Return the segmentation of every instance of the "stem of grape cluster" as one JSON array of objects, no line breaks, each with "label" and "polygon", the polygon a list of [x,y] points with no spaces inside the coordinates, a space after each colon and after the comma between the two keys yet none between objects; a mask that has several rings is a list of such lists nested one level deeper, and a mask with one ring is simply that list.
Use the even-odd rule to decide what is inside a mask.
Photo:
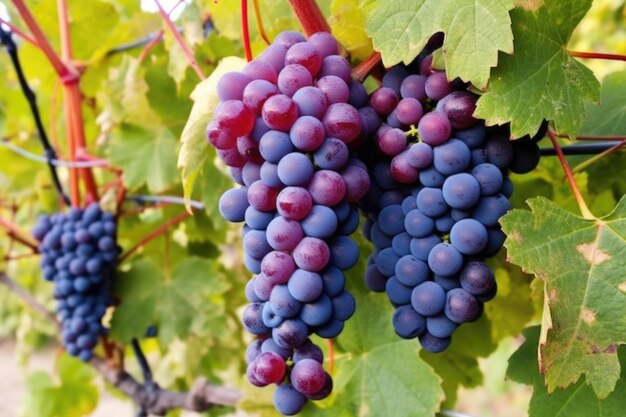
[{"label": "stem of grape cluster", "polygon": [[248,4],[247,0],[241,0],[241,20],[243,43],[246,59],[248,62],[252,61],[252,55],[250,41],[248,19]]},{"label": "stem of grape cluster", "polygon": [[548,134],[564,171],[582,215],[584,219],[593,220],[595,218],[589,209],[586,203],[574,178],[573,174],[560,146],[556,135],[553,131],[549,129]]},{"label": "stem of grape cluster", "polygon": [[579,58],[599,59],[606,60],[611,60],[626,61],[626,57],[625,55],[606,53],[587,52],[575,51],[568,51],[571,56]]},{"label": "stem of grape cluster", "polygon": [[307,37],[319,32],[332,32],[320,8],[315,0],[289,0],[290,5],[296,16],[303,30]]},{"label": "stem of grape cluster", "polygon": [[38,245],[36,241],[30,237],[28,233],[21,229],[19,227],[8,220],[0,216],[0,226],[6,230],[9,237],[32,249],[33,252],[38,253]]},{"label": "stem of grape cluster", "polygon": [[363,61],[352,70],[352,76],[355,80],[359,82],[363,82],[377,67],[379,67],[382,61],[381,56],[379,52],[373,52],[368,58]]},{"label": "stem of grape cluster", "polygon": [[[600,141],[621,141],[626,140],[626,136],[622,135],[579,135],[574,138],[577,140]],[[570,135],[566,133],[558,133],[556,137],[566,138],[570,138]]]}]

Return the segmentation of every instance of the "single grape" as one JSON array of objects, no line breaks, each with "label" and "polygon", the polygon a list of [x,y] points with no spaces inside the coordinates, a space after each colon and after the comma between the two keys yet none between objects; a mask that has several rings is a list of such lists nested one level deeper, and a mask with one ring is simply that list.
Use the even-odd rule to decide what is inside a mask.
[{"label": "single grape", "polygon": [[385,291],[388,297],[392,304],[396,306],[405,305],[409,304],[411,301],[411,294],[413,289],[401,283],[395,276],[391,276],[386,282]]},{"label": "single grape", "polygon": [[320,69],[322,64],[322,56],[319,51],[315,46],[315,45],[309,42],[300,42],[289,47],[285,59],[286,68],[290,65],[298,64],[306,68],[312,77],[316,76]]},{"label": "single grape", "polygon": [[293,100],[285,94],[277,94],[267,99],[263,105],[262,110],[262,117],[265,124],[270,128],[287,132],[291,127],[299,115],[298,108]]},{"label": "single grape", "polygon": [[243,73],[237,72],[228,72],[220,77],[216,87],[218,98],[223,102],[230,100],[242,100],[244,89],[252,80],[250,77]]},{"label": "single grape", "polygon": [[450,136],[452,128],[449,121],[445,115],[439,112],[431,112],[424,115],[420,120],[418,124],[418,131],[420,136],[425,143],[432,146],[440,145],[446,141]]},{"label": "single grape", "polygon": [[447,317],[452,321],[458,324],[472,321],[478,318],[481,312],[480,303],[474,296],[462,288],[456,288],[448,291],[446,301],[444,312]]},{"label": "single grape", "polygon": [[334,75],[328,75],[321,78],[317,81],[316,85],[326,96],[328,103],[331,105],[335,103],[347,103],[349,99],[349,88],[345,81]]},{"label": "single grape", "polygon": [[394,329],[399,336],[406,339],[411,339],[417,337],[426,330],[426,319],[418,313],[409,305],[405,305],[397,308],[394,313],[392,321]]},{"label": "single grape", "polygon": [[458,221],[452,227],[450,233],[450,242],[460,253],[467,255],[475,255],[483,251],[487,245],[488,239],[488,235],[487,230],[481,223],[473,219],[469,218]]},{"label": "single grape", "polygon": [[430,268],[435,274],[448,277],[455,275],[461,270],[463,263],[463,257],[461,253],[450,244],[444,243],[440,243],[431,249],[428,258],[428,264]]},{"label": "single grape", "polygon": [[443,198],[448,206],[457,209],[465,210],[473,207],[478,203],[481,194],[480,185],[474,176],[466,173],[460,173],[448,177],[443,184],[442,191]]}]

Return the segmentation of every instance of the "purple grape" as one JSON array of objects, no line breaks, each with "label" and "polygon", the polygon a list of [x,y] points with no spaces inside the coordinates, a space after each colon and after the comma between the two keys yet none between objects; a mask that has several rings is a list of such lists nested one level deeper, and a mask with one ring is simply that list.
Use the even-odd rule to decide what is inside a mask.
[{"label": "purple grape", "polygon": [[218,98],[223,102],[230,100],[242,100],[245,87],[252,81],[250,77],[240,72],[228,72],[220,77],[216,87]]},{"label": "purple grape", "polygon": [[342,140],[348,144],[358,137],[362,127],[362,124],[359,112],[353,107],[346,103],[335,103],[328,106],[328,108],[323,118],[323,122],[325,127],[327,136],[335,137]]},{"label": "purple grape", "polygon": [[399,101],[398,95],[396,93],[392,88],[381,87],[373,92],[370,98],[370,104],[378,114],[382,116],[386,116],[390,114],[396,107]]},{"label": "purple grape", "polygon": [[313,80],[311,74],[304,66],[296,64],[291,64],[286,66],[278,75],[278,88],[282,94],[292,97],[300,88],[313,85]]},{"label": "purple grape", "polygon": [[271,221],[267,229],[267,238],[270,245],[273,249],[283,251],[292,251],[302,239],[303,235],[302,229],[299,222],[293,220],[289,220],[280,216]]},{"label": "purple grape", "polygon": [[278,94],[267,99],[264,104],[262,110],[262,114],[263,120],[268,127],[272,129],[288,132],[298,116],[298,109],[294,101],[287,96],[282,94]]},{"label": "purple grape", "polygon": [[242,73],[248,77],[253,80],[264,80],[276,85],[278,75],[277,71],[272,65],[265,61],[259,60],[258,59],[250,62],[242,69]]},{"label": "purple grape", "polygon": [[292,99],[296,104],[300,115],[305,115],[314,117],[321,120],[325,113],[328,106],[328,102],[325,94],[321,90],[316,87],[305,87],[300,89],[293,95]]},{"label": "purple grape", "polygon": [[321,146],[325,139],[325,128],[321,121],[311,116],[304,115],[298,118],[290,129],[289,135],[294,146],[298,149],[305,152],[315,151]]},{"label": "purple grape", "polygon": [[[336,76],[343,80],[346,84],[350,84],[351,78],[351,68],[350,64],[346,59],[341,56],[337,55],[331,55],[325,57],[322,62],[322,65],[317,78],[322,78],[331,75]],[[360,83],[357,84],[361,85]]]},{"label": "purple grape", "polygon": [[279,93],[279,91],[275,84],[265,80],[253,80],[245,88],[243,92],[243,103],[248,107],[255,112],[256,115],[260,115],[263,105],[268,98]]},{"label": "purple grape", "polygon": [[[312,237],[304,237],[294,249],[292,255],[297,266],[303,270],[316,272],[321,270],[326,267],[330,259],[330,250],[326,242],[318,238]],[[294,279],[293,275],[290,282]]]},{"label": "purple grape", "polygon": [[315,204],[320,204],[328,206],[334,206],[342,201],[346,193],[346,189],[345,182],[340,174],[336,172],[328,170],[319,170],[313,174],[310,182],[308,186],[308,190],[312,197]]},{"label": "purple grape", "polygon": [[285,57],[285,64],[288,66],[294,64],[298,64],[306,68],[312,77],[315,77],[318,73],[322,64],[322,56],[319,51],[315,46],[315,45],[309,42],[301,42],[295,44],[289,48]]},{"label": "purple grape", "polygon": [[447,79],[445,72],[437,71],[428,77],[425,83],[425,91],[428,97],[436,101],[440,100],[446,96],[451,93],[453,88],[451,84]]},{"label": "purple grape", "polygon": [[278,213],[285,218],[292,220],[300,220],[306,217],[310,213],[313,203],[311,196],[305,188],[297,187],[286,187],[277,195],[276,205]]},{"label": "purple grape", "polygon": [[422,140],[429,145],[434,146],[442,144],[450,137],[451,131],[451,126],[449,121],[441,112],[431,112],[424,115],[419,122],[418,127],[419,134]]},{"label": "purple grape", "polygon": [[317,166],[322,169],[327,169],[337,171],[345,166],[349,157],[349,151],[347,145],[342,141],[336,138],[330,137],[325,139],[321,146],[314,152],[314,160]]}]

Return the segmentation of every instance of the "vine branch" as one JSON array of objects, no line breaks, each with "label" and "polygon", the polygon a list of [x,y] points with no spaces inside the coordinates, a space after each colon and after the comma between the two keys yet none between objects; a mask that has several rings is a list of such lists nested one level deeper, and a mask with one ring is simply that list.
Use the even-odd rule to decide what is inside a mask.
[{"label": "vine branch", "polygon": [[5,25],[10,28],[10,32],[14,33],[33,45],[34,46],[38,48],[39,48],[37,41],[7,20],[5,20],[0,17],[0,25]]},{"label": "vine branch", "polygon": [[572,171],[558,142],[556,134],[550,129],[548,129],[548,135],[552,143],[561,164],[580,210],[583,218],[590,220],[595,218],[589,209],[586,203],[574,178]]},{"label": "vine branch", "polygon": [[7,232],[8,236],[15,240],[32,249],[33,253],[38,253],[38,245],[36,241],[29,236],[26,232],[22,230],[17,226],[0,216],[0,226],[4,228]]}]

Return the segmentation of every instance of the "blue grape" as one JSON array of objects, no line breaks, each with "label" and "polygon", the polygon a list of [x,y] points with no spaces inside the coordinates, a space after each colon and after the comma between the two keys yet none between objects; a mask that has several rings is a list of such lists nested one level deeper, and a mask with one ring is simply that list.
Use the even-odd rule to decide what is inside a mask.
[{"label": "blue grape", "polygon": [[354,241],[348,237],[344,236],[338,236],[330,242],[330,262],[335,266],[341,270],[347,270],[353,267],[358,261],[359,255],[359,251],[358,247]]},{"label": "blue grape", "polygon": [[497,194],[501,190],[503,183],[503,176],[501,170],[492,164],[486,163],[475,166],[471,171],[471,175],[478,181],[482,196],[487,196]]},{"label": "blue grape", "polygon": [[270,303],[264,303],[262,311],[262,320],[264,325],[269,328],[274,328],[281,324],[284,318],[276,314],[273,309]]},{"label": "blue grape", "polygon": [[336,138],[329,137],[325,139],[321,146],[314,152],[314,162],[322,169],[327,169],[337,171],[343,168],[346,164],[349,158],[349,151],[347,145],[342,141]]},{"label": "blue grape", "polygon": [[365,283],[368,289],[375,292],[384,292],[386,287],[387,277],[380,273],[375,265],[368,266],[364,277]]},{"label": "blue grape", "polygon": [[295,318],[284,320],[280,325],[272,329],[272,336],[277,345],[281,347],[293,349],[301,345],[306,341],[309,331],[308,327],[302,320]]},{"label": "blue grape", "polygon": [[259,150],[262,157],[268,162],[277,164],[286,155],[295,151],[295,147],[290,138],[290,135],[284,132],[274,130],[270,130],[262,136],[259,143]]},{"label": "blue grape", "polygon": [[344,326],[344,322],[339,320],[330,319],[328,322],[321,326],[315,328],[315,333],[319,336],[325,338],[333,338],[338,336],[343,330]]},{"label": "blue grape", "polygon": [[392,248],[396,255],[400,257],[410,254],[410,245],[412,238],[412,236],[405,232],[403,232],[393,237],[392,242]]},{"label": "blue grape", "polygon": [[378,222],[379,226],[384,233],[390,236],[396,235],[402,232],[405,219],[400,205],[390,205],[382,209],[378,217]]},{"label": "blue grape", "polygon": [[381,274],[388,277],[392,276],[395,272],[395,266],[399,259],[391,247],[382,250],[378,255],[375,260],[375,264]]},{"label": "blue grape", "polygon": [[338,295],[344,288],[345,282],[345,277],[342,271],[332,266],[328,267],[320,273],[323,283],[324,293],[329,297],[334,297]]},{"label": "blue grape", "polygon": [[305,405],[307,401],[307,397],[299,392],[290,384],[282,384],[277,387],[273,399],[274,406],[281,414],[289,416],[294,415],[299,413]]},{"label": "blue grape", "polygon": [[447,338],[451,336],[454,332],[458,326],[458,325],[449,319],[443,314],[438,315],[429,317],[426,318],[426,327],[429,333],[433,336],[439,338]]},{"label": "blue grape", "polygon": [[413,307],[417,312],[425,316],[432,316],[438,314],[443,310],[446,300],[446,293],[443,288],[433,281],[427,281],[420,284],[414,288],[411,294],[410,300]]},{"label": "blue grape", "polygon": [[435,227],[435,223],[433,219],[427,215],[423,213],[420,209],[414,209],[405,217],[404,222],[404,227],[407,233],[413,237],[419,238],[424,237],[429,235],[433,232]]},{"label": "blue grape", "polygon": [[341,293],[331,299],[333,310],[332,318],[335,320],[344,321],[348,320],[354,313],[356,308],[356,303],[354,297],[347,291],[342,291]]},{"label": "blue grape", "polygon": [[450,242],[460,253],[467,255],[475,255],[484,250],[488,242],[488,236],[487,229],[479,222],[473,219],[469,218],[458,221],[455,223],[450,232]]},{"label": "blue grape", "polygon": [[497,194],[499,195],[482,197],[478,202],[474,208],[473,217],[485,226],[496,226],[499,220],[511,207],[509,200],[501,194]]},{"label": "blue grape", "polygon": [[426,319],[418,313],[409,305],[405,305],[397,308],[394,313],[392,321],[394,329],[399,336],[406,339],[415,338],[425,331],[426,327]]},{"label": "blue grape", "polygon": [[253,334],[257,335],[261,335],[268,334],[271,329],[264,324],[262,317],[263,308],[263,304],[259,303],[253,303],[248,305],[244,311],[243,316],[243,324],[247,331]]},{"label": "blue grape", "polygon": [[417,196],[417,207],[422,213],[430,217],[435,218],[439,217],[445,213],[449,208],[445,200],[441,189],[426,187],[419,192]]},{"label": "blue grape", "polygon": [[398,281],[404,285],[410,287],[415,287],[428,279],[429,271],[427,264],[417,259],[409,254],[400,258],[396,264],[395,269],[395,276]]},{"label": "blue grape", "polygon": [[465,290],[474,295],[481,295],[489,293],[497,286],[493,272],[489,266],[483,262],[479,261],[470,261],[465,266],[461,272],[460,277],[460,284]]},{"label": "blue grape", "polygon": [[311,210],[308,216],[301,221],[301,225],[305,235],[308,236],[320,238],[328,238],[334,234],[337,228],[338,223],[336,214],[331,208],[321,205],[314,205]]},{"label": "blue grape", "polygon": [[447,348],[450,344],[451,340],[449,337],[445,338],[437,338],[427,331],[419,336],[419,341],[423,349],[429,352],[433,353],[437,353],[441,352]]},{"label": "blue grape", "polygon": [[221,197],[218,204],[220,214],[227,220],[233,222],[240,222],[245,220],[245,212],[248,206],[249,206],[247,194],[247,189],[243,188],[234,188],[225,192]]},{"label": "blue grape", "polygon": [[300,312],[300,317],[303,322],[310,326],[320,326],[327,322],[331,317],[333,313],[333,307],[330,297],[323,293],[318,299],[312,302],[303,304],[302,308]]},{"label": "blue grape", "polygon": [[470,150],[464,143],[457,139],[451,139],[441,145],[437,146],[433,149],[433,165],[437,171],[445,175],[452,175],[464,171],[469,166],[471,159]]},{"label": "blue grape", "polygon": [[290,278],[287,285],[288,290],[292,297],[301,302],[311,302],[318,298],[322,294],[323,288],[323,281],[319,274],[301,269],[297,269]]},{"label": "blue grape", "polygon": [[431,250],[437,245],[442,242],[441,238],[434,234],[419,238],[412,238],[410,245],[410,250],[411,254],[417,259],[426,262]]},{"label": "blue grape", "polygon": [[476,298],[476,297],[462,288],[456,288],[449,291],[446,296],[446,300],[444,312],[447,317],[452,321],[456,323],[461,323],[473,321],[479,317],[481,310],[480,302]]},{"label": "blue grape", "polygon": [[451,245],[446,243],[439,243],[430,252],[428,258],[428,264],[433,273],[443,276],[453,276],[461,270],[463,263],[463,257],[461,253]]},{"label": "blue grape", "polygon": [[476,205],[480,198],[480,184],[472,175],[465,173],[461,173],[450,176],[446,179],[442,188],[443,198],[448,206],[458,209],[468,209]]},{"label": "blue grape", "polygon": [[385,290],[390,301],[395,305],[405,305],[411,303],[411,298],[412,288],[402,284],[394,275],[387,280]]},{"label": "blue grape", "polygon": [[278,315],[284,318],[290,318],[296,316],[300,311],[303,304],[293,296],[287,286],[288,285],[275,285],[271,291],[269,302],[272,306],[273,311]]}]

